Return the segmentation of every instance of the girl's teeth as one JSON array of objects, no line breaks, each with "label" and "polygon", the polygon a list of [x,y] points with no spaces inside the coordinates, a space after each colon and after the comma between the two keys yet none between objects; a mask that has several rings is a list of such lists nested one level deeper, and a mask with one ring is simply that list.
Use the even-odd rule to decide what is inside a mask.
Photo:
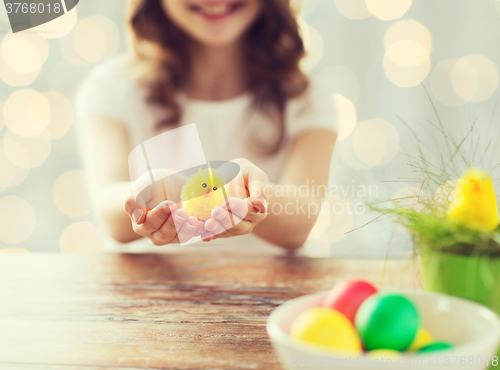
[{"label": "girl's teeth", "polygon": [[230,8],[229,5],[224,5],[220,4],[222,5],[211,6],[207,6],[203,8],[203,12],[208,15],[221,15],[226,13],[229,12]]}]

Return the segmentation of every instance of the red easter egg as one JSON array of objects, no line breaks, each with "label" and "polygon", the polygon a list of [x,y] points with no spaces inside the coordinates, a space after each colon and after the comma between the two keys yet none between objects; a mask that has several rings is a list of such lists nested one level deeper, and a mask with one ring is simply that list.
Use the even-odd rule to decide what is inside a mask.
[{"label": "red easter egg", "polygon": [[323,306],[335,309],[344,314],[353,324],[358,309],[365,299],[374,294],[377,293],[377,288],[370,283],[363,280],[352,279],[350,280],[346,280],[338,283],[328,292],[323,301]]}]

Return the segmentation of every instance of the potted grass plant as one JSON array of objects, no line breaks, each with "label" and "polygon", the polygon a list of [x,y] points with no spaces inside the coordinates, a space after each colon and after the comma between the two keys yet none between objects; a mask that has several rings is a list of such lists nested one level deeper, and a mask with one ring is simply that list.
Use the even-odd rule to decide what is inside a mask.
[{"label": "potted grass plant", "polygon": [[[500,222],[497,199],[495,192],[495,180],[489,175],[499,164],[487,166],[489,155],[488,150],[497,138],[478,134],[477,120],[473,121],[464,136],[457,139],[443,124],[429,96],[438,123],[428,122],[435,135],[440,136],[444,144],[436,147],[440,152],[435,161],[430,160],[423,146],[419,146],[418,154],[411,156],[408,165],[412,167],[412,178],[407,180],[418,184],[420,190],[414,195],[371,204],[370,207],[385,216],[389,216],[408,231],[413,238],[416,255],[420,257],[424,289],[456,296],[475,301],[488,307],[500,314]],[[411,128],[407,125],[419,144],[423,143]],[[487,140],[480,146],[479,139]],[[405,178],[394,181],[404,182]],[[499,195],[500,189],[496,189]]]}]

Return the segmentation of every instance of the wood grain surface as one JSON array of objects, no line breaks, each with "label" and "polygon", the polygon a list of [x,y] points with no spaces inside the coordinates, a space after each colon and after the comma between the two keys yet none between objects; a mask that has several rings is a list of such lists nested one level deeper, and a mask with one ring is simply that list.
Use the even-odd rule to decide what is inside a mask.
[{"label": "wood grain surface", "polygon": [[310,259],[305,257],[283,256],[261,256],[225,253],[143,254],[4,254],[0,255],[0,370],[133,369],[281,369],[265,329],[267,317],[275,307],[289,299],[313,292],[329,289],[336,281],[351,277],[363,277],[383,286],[397,288],[419,288],[419,278],[412,261]]}]

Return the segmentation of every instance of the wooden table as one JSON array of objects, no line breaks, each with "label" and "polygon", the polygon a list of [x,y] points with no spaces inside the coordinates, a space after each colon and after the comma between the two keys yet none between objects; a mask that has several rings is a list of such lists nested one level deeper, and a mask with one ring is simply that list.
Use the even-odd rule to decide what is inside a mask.
[{"label": "wooden table", "polygon": [[[104,254],[0,254],[0,369],[18,370],[23,369],[48,370],[83,369],[89,370],[106,369],[281,369],[265,329],[267,317],[276,306],[289,299],[316,291],[329,289],[334,283],[344,278],[363,277],[377,283],[381,282],[384,260],[347,260],[317,259],[289,256],[262,256],[222,253],[146,254]],[[420,283],[410,260],[387,262],[382,285],[397,288],[418,288]]]}]

